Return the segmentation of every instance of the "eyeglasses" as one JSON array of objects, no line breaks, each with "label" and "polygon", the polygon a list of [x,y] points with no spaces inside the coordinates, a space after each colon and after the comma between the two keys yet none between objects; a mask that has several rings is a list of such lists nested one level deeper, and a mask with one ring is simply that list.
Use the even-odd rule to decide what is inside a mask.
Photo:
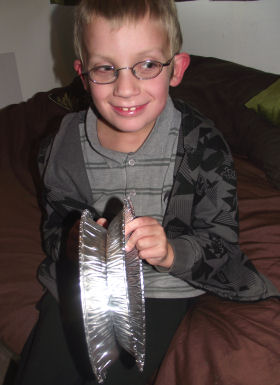
[{"label": "eyeglasses", "polygon": [[153,60],[147,60],[138,62],[131,67],[124,67],[116,69],[114,66],[107,65],[95,66],[87,72],[83,73],[83,75],[87,75],[92,82],[98,84],[109,84],[114,82],[118,77],[120,71],[125,69],[129,69],[136,78],[142,80],[147,80],[152,79],[158,76],[162,71],[163,67],[169,66],[173,59],[175,55],[165,63]]}]

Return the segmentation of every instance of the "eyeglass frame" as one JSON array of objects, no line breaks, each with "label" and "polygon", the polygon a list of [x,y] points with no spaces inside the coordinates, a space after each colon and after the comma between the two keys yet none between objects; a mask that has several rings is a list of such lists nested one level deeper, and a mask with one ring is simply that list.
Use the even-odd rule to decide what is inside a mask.
[{"label": "eyeglass frame", "polygon": [[[116,68],[113,66],[106,66],[114,70],[114,74],[115,78],[111,81],[102,83],[95,80],[91,79],[90,73],[94,68],[103,67],[106,65],[97,66],[93,67],[88,71],[82,73],[83,76],[87,76],[92,83],[97,84],[103,85],[107,84],[111,84],[115,82],[118,78],[119,74],[119,71],[126,69],[130,69],[133,76],[139,80],[148,80],[153,79],[160,75],[163,69],[163,67],[169,66],[174,58],[177,54],[176,52],[167,62],[163,63],[159,62],[161,61],[153,60],[148,60],[140,61],[136,63],[131,67],[127,66],[127,67]],[[152,63],[150,62],[155,63],[153,62],[160,64],[161,66],[159,73],[152,77],[148,78],[142,78],[137,76],[133,69],[139,64],[142,63]]]}]

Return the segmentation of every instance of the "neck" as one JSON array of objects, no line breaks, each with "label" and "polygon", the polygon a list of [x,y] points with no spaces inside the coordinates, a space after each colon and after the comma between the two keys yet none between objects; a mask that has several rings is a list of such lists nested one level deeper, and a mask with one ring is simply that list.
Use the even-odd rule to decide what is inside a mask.
[{"label": "neck", "polygon": [[150,126],[146,127],[140,131],[132,132],[124,132],[120,131],[113,127],[108,125],[102,120],[98,119],[97,124],[97,132],[100,143],[103,147],[111,150],[125,153],[136,152],[142,145],[145,141],[149,135],[153,128],[152,123]]}]

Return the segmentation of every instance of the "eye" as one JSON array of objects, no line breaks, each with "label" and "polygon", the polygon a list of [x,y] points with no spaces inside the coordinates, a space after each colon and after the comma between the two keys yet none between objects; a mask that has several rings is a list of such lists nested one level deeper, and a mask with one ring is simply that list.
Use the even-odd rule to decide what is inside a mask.
[{"label": "eye", "polygon": [[156,61],[150,60],[145,60],[147,61],[140,62],[136,64],[133,68],[134,73],[138,78],[143,79],[150,79],[156,77],[161,71],[161,67],[162,69],[161,63]]},{"label": "eye", "polygon": [[112,66],[107,65],[103,65],[101,66],[97,66],[93,67],[91,71],[95,73],[105,74],[108,73],[113,73],[115,70],[116,69]]},{"label": "eye", "polygon": [[139,63],[141,65],[141,69],[143,70],[150,71],[148,70],[153,70],[158,68],[159,64],[158,62],[154,61],[146,60],[148,61],[146,61]]},{"label": "eye", "polygon": [[101,66],[96,66],[92,68],[89,72],[90,79],[94,82],[99,83],[108,83],[115,79],[115,69],[113,66],[107,65],[99,65]]}]

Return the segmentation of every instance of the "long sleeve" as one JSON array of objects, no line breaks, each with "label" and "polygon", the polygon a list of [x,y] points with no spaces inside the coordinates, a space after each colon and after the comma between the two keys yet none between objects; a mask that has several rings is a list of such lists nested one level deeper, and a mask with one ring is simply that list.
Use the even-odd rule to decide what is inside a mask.
[{"label": "long sleeve", "polygon": [[97,214],[92,207],[92,196],[84,165],[79,136],[79,123],[83,121],[84,113],[68,114],[63,120],[58,133],[53,139],[48,140],[42,144],[38,159],[39,169],[42,180],[42,190],[41,203],[43,214],[41,230],[42,234],[43,248],[47,257],[39,267],[39,279],[57,298],[56,269],[56,264],[60,260],[66,238],[71,227],[80,216],[84,209],[89,209],[92,213],[93,217],[97,219]]},{"label": "long sleeve", "polygon": [[173,275],[186,281],[198,288],[205,289],[222,296],[233,299],[244,300],[254,300],[279,294],[272,284],[258,272],[239,247],[238,238],[239,233],[238,212],[236,189],[236,178],[231,153],[223,138],[210,121],[188,107],[184,107],[183,113],[181,135],[179,141],[174,184],[164,221],[164,225],[169,241],[173,248],[175,256],[174,262],[169,271]]}]

